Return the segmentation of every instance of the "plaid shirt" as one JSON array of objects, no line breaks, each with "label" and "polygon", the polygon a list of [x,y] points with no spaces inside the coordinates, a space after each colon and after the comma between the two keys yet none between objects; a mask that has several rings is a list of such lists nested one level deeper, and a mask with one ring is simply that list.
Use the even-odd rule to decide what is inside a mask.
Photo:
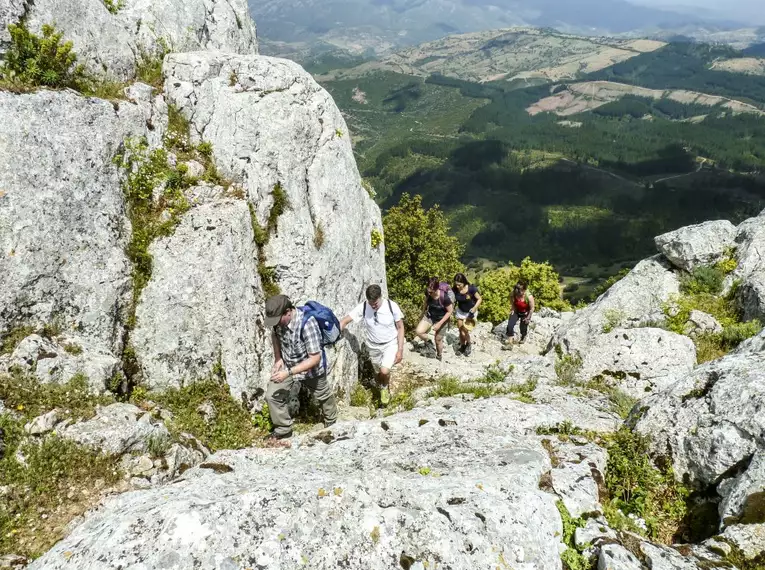
[{"label": "plaid shirt", "polygon": [[[322,353],[321,334],[318,323],[313,317],[309,318],[304,327],[301,335],[301,326],[304,312],[296,307],[292,318],[287,326],[277,325],[274,329],[281,351],[282,358],[286,366],[292,368],[308,358],[312,354]],[[315,378],[325,374],[321,361],[317,366],[297,376],[299,378]]]}]

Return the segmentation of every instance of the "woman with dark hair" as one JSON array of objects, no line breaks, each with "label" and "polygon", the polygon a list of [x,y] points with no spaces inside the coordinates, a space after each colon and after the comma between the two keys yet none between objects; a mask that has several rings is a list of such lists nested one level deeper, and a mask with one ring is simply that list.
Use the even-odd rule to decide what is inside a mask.
[{"label": "woman with dark hair", "polygon": [[512,303],[512,311],[508,322],[507,331],[508,343],[511,344],[514,340],[514,332],[515,326],[520,320],[520,328],[521,336],[520,343],[524,343],[528,333],[528,327],[534,311],[535,305],[534,297],[527,292],[527,283],[521,279],[514,287],[511,297]]},{"label": "woman with dark hair", "polygon": [[443,341],[454,307],[453,293],[447,282],[443,284],[435,277],[429,280],[426,291],[421,320],[416,329],[415,334],[428,345],[430,341],[427,334],[432,329],[434,333],[436,358],[441,362],[443,349]]},{"label": "woman with dark hair", "polygon": [[475,327],[478,307],[481,305],[482,299],[475,285],[471,285],[466,277],[463,273],[457,273],[454,278],[453,292],[455,296],[456,304],[455,314],[457,322],[460,338],[460,344],[459,353],[468,356],[471,354],[472,348],[470,336],[470,331]]}]

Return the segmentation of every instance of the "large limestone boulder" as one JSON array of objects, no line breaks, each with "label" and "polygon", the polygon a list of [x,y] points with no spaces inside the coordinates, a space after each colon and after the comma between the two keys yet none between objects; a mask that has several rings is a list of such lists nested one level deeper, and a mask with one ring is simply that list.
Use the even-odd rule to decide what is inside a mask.
[{"label": "large limestone boulder", "polygon": [[244,200],[225,199],[200,205],[186,214],[172,236],[155,241],[149,249],[153,259],[152,279],[143,291],[136,313],[137,325],[130,341],[139,358],[145,385],[157,389],[181,386],[184,381],[209,377],[216,365],[222,366],[232,393],[239,398],[243,392],[250,394],[260,386],[261,368],[270,368],[270,363],[261,362],[260,355],[270,342],[263,325],[264,300],[261,283],[257,271],[257,253],[247,205]]},{"label": "large limestone boulder", "polygon": [[731,276],[733,280],[741,281],[737,294],[737,301],[742,311],[744,320],[758,319],[765,322],[765,211],[758,216],[746,220],[739,225],[737,234],[735,239],[737,247],[736,255],[738,262],[738,266]]},{"label": "large limestone boulder", "polygon": [[590,345],[582,353],[582,366],[578,374],[580,380],[587,381],[597,377],[604,382],[614,384],[626,393],[638,399],[645,397],[646,393],[662,389],[674,381],[674,376],[689,373],[696,364],[696,351],[693,342],[687,337],[661,329],[649,328],[616,329],[608,333],[599,335],[593,338]]},{"label": "large limestone boulder", "polygon": [[573,317],[563,321],[551,341],[551,346],[560,345],[564,352],[582,351],[589,346],[593,338],[607,330],[619,327],[640,326],[664,320],[663,305],[679,292],[679,280],[675,274],[661,256],[654,256],[637,264],[629,274],[615,284],[592,304],[576,312]]},{"label": "large limestone boulder", "polygon": [[460,568],[561,568],[559,553],[562,525],[555,504],[557,497],[539,489],[541,477],[552,465],[533,429],[549,410],[504,399],[461,403],[451,399],[439,405],[377,420],[338,424],[323,434],[299,437],[290,449],[252,449],[218,453],[171,485],[111,497],[55,547],[29,566],[33,570],[77,567],[82,570],[121,566],[151,569],[236,568],[239,560],[254,568],[289,569],[301,567],[323,569],[342,567],[375,569],[443,567]]},{"label": "large limestone boulder", "polygon": [[7,25],[16,23],[24,16],[31,31],[38,32],[44,24],[55,23],[57,29],[64,33],[64,39],[72,41],[79,60],[93,73],[104,74],[123,80],[134,77],[136,65],[146,56],[154,56],[168,51],[192,51],[204,49],[250,54],[257,53],[255,25],[249,16],[246,0],[111,0],[112,12],[102,0],[36,0],[32,2],[22,2],[18,0],[0,0],[0,52],[8,45]]},{"label": "large limestone boulder", "polygon": [[685,478],[701,486],[715,485],[736,474],[737,470],[745,470],[751,458],[764,450],[762,435],[765,429],[765,353],[748,353],[729,355],[698,367],[691,374],[683,374],[668,388],[641,401],[638,417],[632,419],[639,431],[650,436],[655,454],[671,457],[676,475],[679,479]]},{"label": "large limestone boulder", "polygon": [[765,328],[759,334],[741,343],[733,352],[737,354],[765,352]]},{"label": "large limestone boulder", "polygon": [[684,227],[655,237],[655,243],[658,250],[677,267],[689,272],[700,266],[713,264],[724,256],[726,250],[734,245],[734,239],[736,235],[736,228],[729,220],[717,220]]},{"label": "large limestone boulder", "polygon": [[[278,186],[286,196],[288,204],[262,253],[253,245],[250,257],[239,262],[240,269],[227,269],[227,274],[257,266],[259,256],[273,270],[280,289],[297,303],[313,298],[331,307],[340,317],[362,300],[366,286],[371,283],[385,285],[384,248],[371,248],[371,231],[382,227],[379,210],[362,186],[355,163],[346,124],[330,96],[302,68],[292,62],[265,57],[199,52],[169,55],[165,61],[166,96],[190,121],[193,140],[212,142],[214,158],[222,174],[242,185],[259,226],[266,227]],[[235,378],[250,372],[257,361],[264,383],[270,368],[272,350],[263,330],[256,331],[260,308],[239,307],[240,316],[227,316],[211,302],[195,302],[184,310],[187,319],[171,319],[174,334],[182,338],[193,338],[203,348],[195,369],[209,366],[210,347],[235,343],[247,320],[253,334],[227,361],[244,360],[230,370]],[[166,271],[161,268],[154,274],[139,312],[136,349],[140,362],[168,373],[162,381],[177,385],[186,375],[183,370],[194,347],[162,340],[170,329],[159,326],[159,318],[150,314],[169,315],[180,297],[157,293],[173,289],[182,265]],[[357,356],[345,339],[330,353],[335,379],[348,394],[357,374]],[[195,238],[182,228],[182,234],[156,246],[158,257],[172,257],[194,240],[194,248],[204,247],[206,238]],[[263,303],[260,291],[240,294],[241,303]],[[248,275],[238,277],[226,290],[258,282]],[[236,206],[235,220],[227,222],[241,228],[246,205]],[[239,233],[240,251],[245,254],[246,235]],[[218,226],[220,235],[229,233],[224,224]],[[226,330],[233,321],[240,323],[232,330]],[[201,330],[192,323],[207,322]]]},{"label": "large limestone boulder", "polygon": [[[111,160],[127,137],[147,136],[156,139],[164,129],[162,101],[122,102],[116,107],[106,101],[84,98],[72,92],[42,91],[34,94],[20,95],[0,92],[0,122],[3,132],[0,142],[0,336],[22,326],[30,326],[39,330],[46,324],[58,324],[71,340],[82,348],[82,360],[120,355],[123,331],[121,316],[130,299],[131,268],[124,252],[130,233],[121,186],[120,172]],[[90,379],[95,389],[103,390],[109,366]],[[147,129],[147,117],[152,119],[153,133]],[[68,373],[56,377],[64,382],[72,375]]]}]

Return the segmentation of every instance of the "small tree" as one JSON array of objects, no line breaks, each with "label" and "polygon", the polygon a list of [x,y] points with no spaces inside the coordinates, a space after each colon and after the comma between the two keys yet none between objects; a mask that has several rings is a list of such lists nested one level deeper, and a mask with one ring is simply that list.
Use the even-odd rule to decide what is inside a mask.
[{"label": "small tree", "polygon": [[66,87],[81,89],[86,80],[84,67],[76,64],[77,57],[73,50],[72,41],[61,43],[62,33],[56,31],[52,25],[46,24],[42,26],[42,38],[27,29],[23,22],[16,25],[10,24],[8,28],[11,38],[11,45],[5,55],[4,65],[0,69],[0,79],[31,86]]},{"label": "small tree", "polygon": [[480,310],[482,317],[496,324],[507,318],[510,312],[510,297],[514,286],[521,278],[529,283],[528,290],[534,296],[537,308],[545,306],[557,310],[569,308],[568,303],[561,298],[558,274],[548,262],[537,263],[526,257],[518,267],[511,263],[506,266],[486,273],[479,279],[479,287],[483,300]]},{"label": "small tree", "polygon": [[460,259],[465,247],[454,237],[449,235],[449,226],[443,213],[437,205],[427,210],[423,209],[421,196],[415,195],[403,194],[398,205],[390,209],[383,219],[387,273],[390,296],[400,304],[405,314],[407,326],[415,326],[424,297],[424,290],[427,279],[432,276],[438,276],[444,279],[451,280],[454,274],[465,269]]}]

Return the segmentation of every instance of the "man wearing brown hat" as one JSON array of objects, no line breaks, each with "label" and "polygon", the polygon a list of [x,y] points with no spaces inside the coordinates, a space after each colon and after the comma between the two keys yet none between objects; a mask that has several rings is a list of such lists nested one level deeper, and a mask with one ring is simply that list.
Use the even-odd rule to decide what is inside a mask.
[{"label": "man wearing brown hat", "polygon": [[326,372],[326,364],[322,358],[321,333],[319,326],[314,317],[307,318],[303,324],[304,315],[302,310],[294,306],[286,295],[275,295],[266,300],[266,326],[272,328],[272,340],[274,356],[274,363],[266,394],[274,430],[270,437],[280,439],[291,437],[293,421],[288,406],[290,395],[296,383],[301,383],[314,394],[321,407],[325,426],[334,425],[337,415],[336,401],[327,381]]}]

